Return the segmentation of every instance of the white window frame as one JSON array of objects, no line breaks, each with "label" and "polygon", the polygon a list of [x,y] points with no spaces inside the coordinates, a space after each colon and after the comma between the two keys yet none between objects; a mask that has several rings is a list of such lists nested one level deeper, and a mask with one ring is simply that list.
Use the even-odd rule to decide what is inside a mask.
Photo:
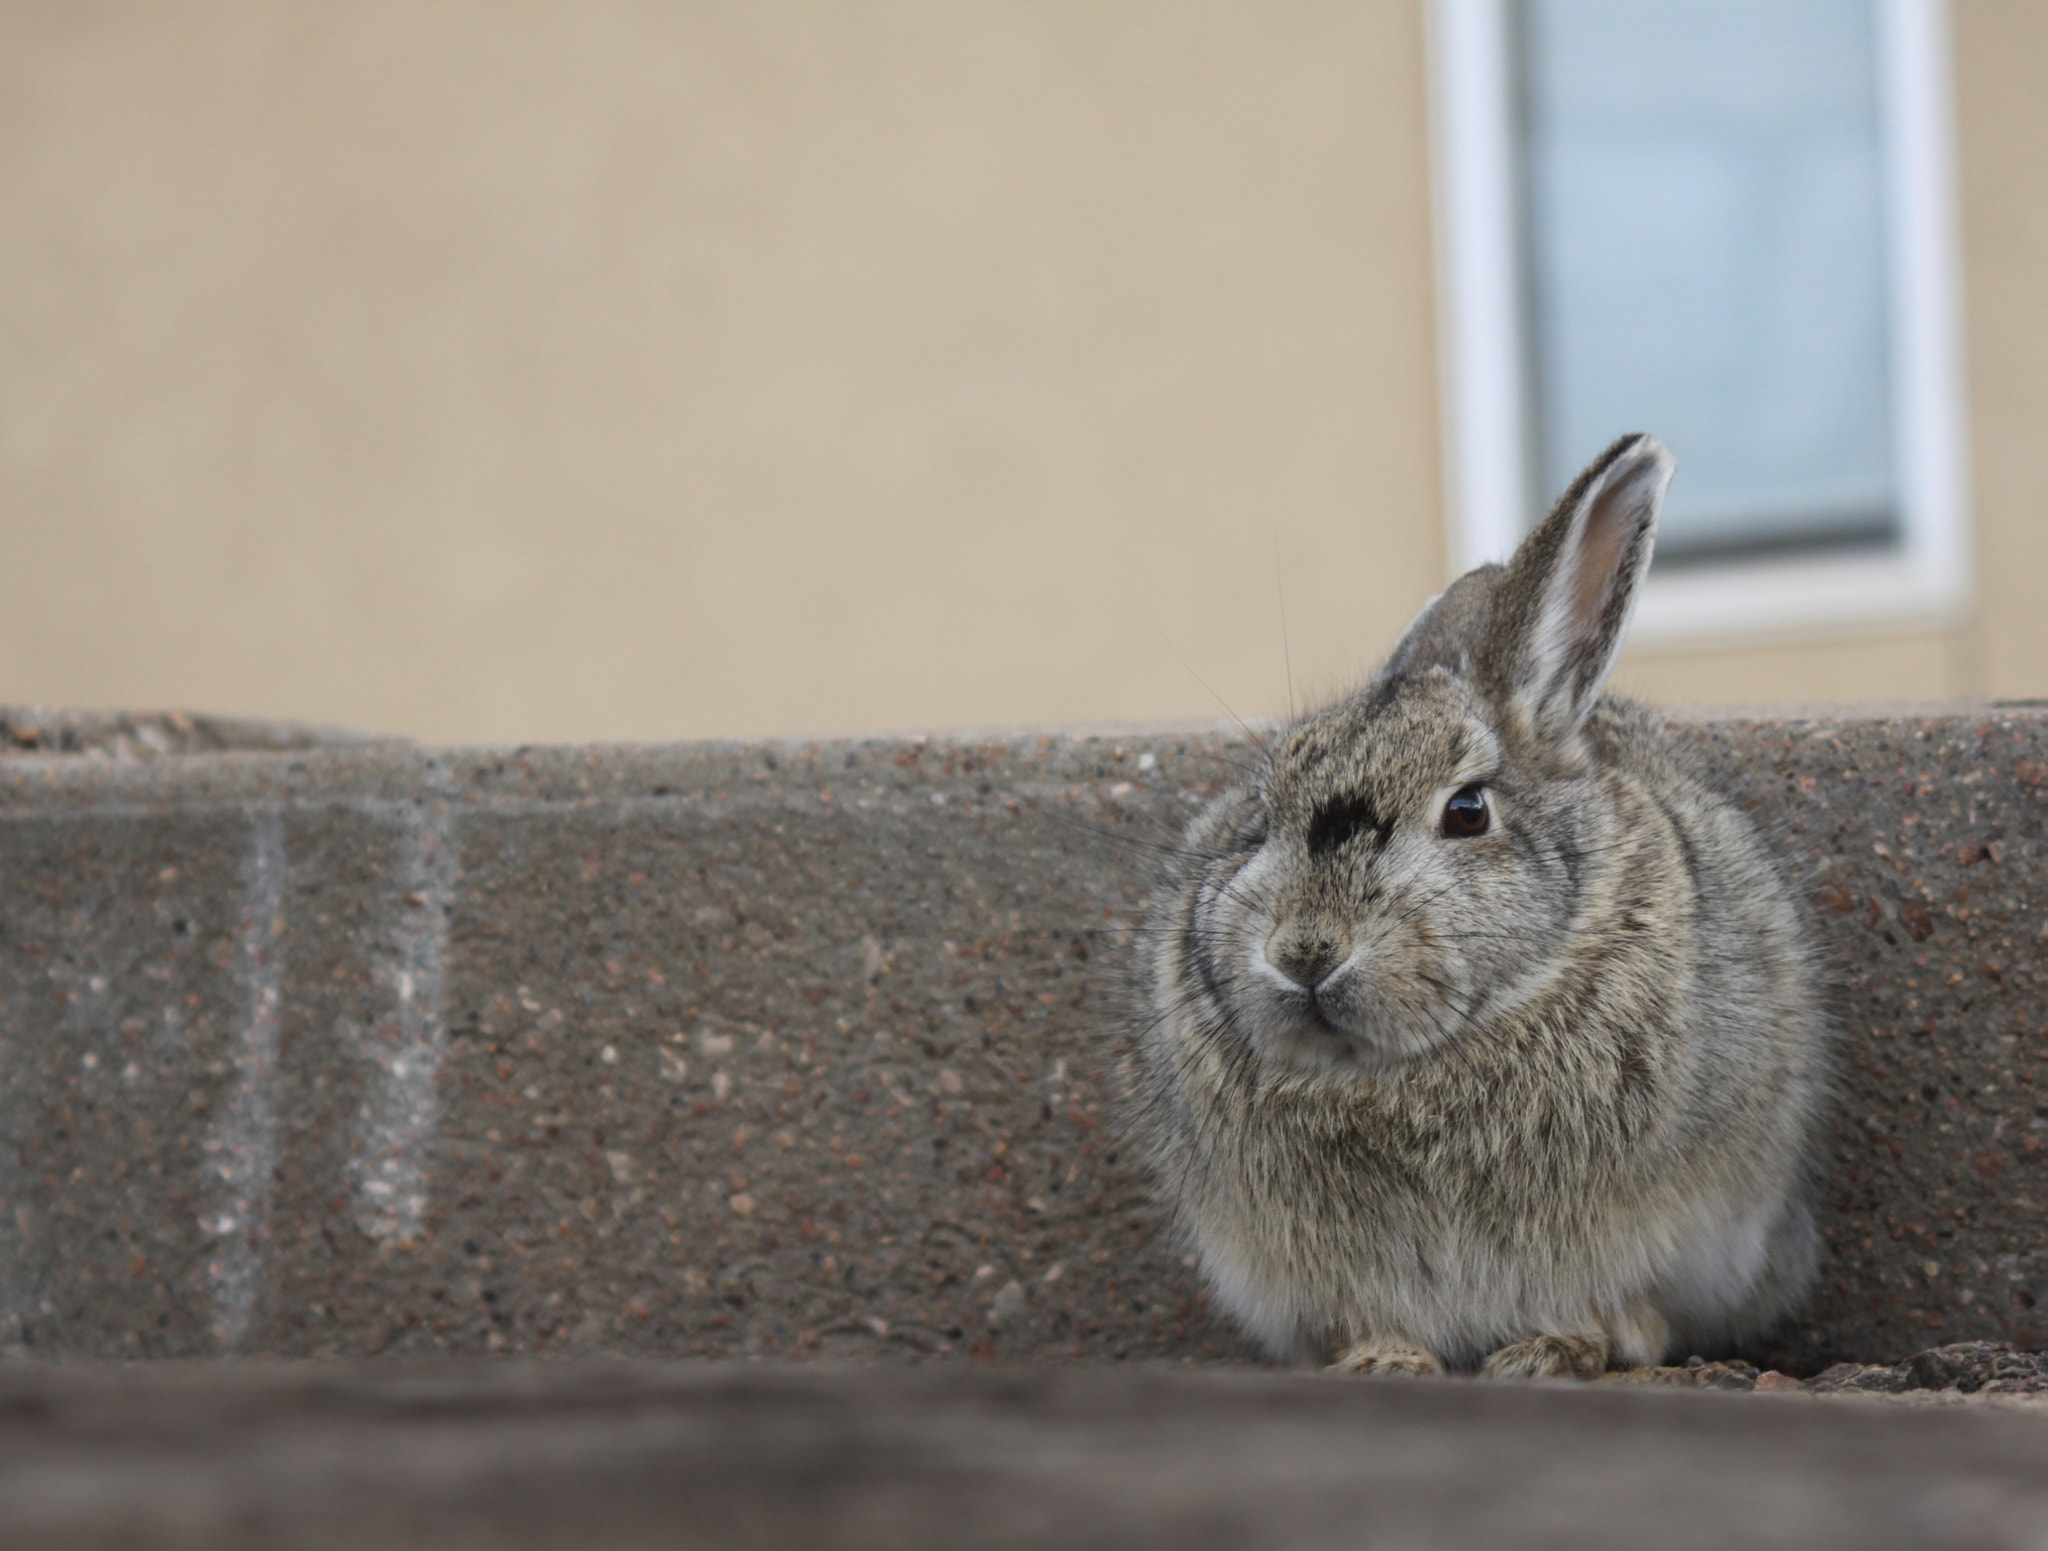
[{"label": "white window frame", "polygon": [[[1681,643],[1716,636],[1796,635],[1947,624],[1969,604],[1970,582],[1963,402],[1959,356],[1947,15],[1944,0],[1875,0],[1879,12],[1887,206],[1899,541],[1881,553],[1700,563],[1648,578],[1631,627],[1635,640]],[[1452,574],[1510,553],[1531,520],[1533,439],[1527,403],[1527,325],[1508,0],[1431,0],[1430,36],[1441,354]]]}]

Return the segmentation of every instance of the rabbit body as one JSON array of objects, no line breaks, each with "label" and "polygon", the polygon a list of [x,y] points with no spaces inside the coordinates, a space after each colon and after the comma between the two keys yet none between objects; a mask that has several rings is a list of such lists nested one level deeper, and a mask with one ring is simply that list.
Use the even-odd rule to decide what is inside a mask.
[{"label": "rabbit body", "polygon": [[1811,1132],[1826,1089],[1826,1030],[1805,922],[1761,839],[1647,711],[1600,695],[1648,550],[1671,459],[1654,440],[1634,437],[1608,449],[1507,565],[1471,572],[1428,606],[1377,676],[1351,698],[1272,737],[1254,781],[1221,795],[1197,816],[1164,872],[1139,958],[1131,1060],[1134,1129],[1219,1301],[1278,1356],[1322,1352],[1351,1368],[1414,1371],[1481,1365],[1497,1374],[1589,1376],[1616,1359],[1639,1364],[1758,1336],[1797,1304],[1817,1262],[1807,1195]]}]

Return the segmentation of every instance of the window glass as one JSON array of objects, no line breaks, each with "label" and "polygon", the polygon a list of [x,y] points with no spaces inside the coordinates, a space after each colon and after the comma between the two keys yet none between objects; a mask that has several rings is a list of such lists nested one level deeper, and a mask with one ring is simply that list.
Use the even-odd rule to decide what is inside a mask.
[{"label": "window glass", "polygon": [[1660,535],[1659,566],[1738,553],[1891,541],[1897,534],[1878,41],[1872,0],[1520,0],[1515,34],[1521,74],[1535,471],[1551,496],[1616,434],[1649,428],[1681,453]]}]

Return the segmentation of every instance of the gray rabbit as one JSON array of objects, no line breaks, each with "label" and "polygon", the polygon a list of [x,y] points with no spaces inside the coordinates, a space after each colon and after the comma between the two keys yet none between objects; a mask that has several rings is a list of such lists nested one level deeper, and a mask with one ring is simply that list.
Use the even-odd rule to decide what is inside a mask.
[{"label": "gray rabbit", "polygon": [[1322,1354],[1342,1370],[1580,1377],[1758,1337],[1796,1305],[1813,1276],[1818,1250],[1808,1202],[1811,1138],[1827,1086],[1827,1040],[1814,955],[1800,909],[1752,824],[1714,793],[1652,713],[1601,695],[1643,574],[1673,459],[1651,436],[1619,440],[1582,474],[1508,563],[1472,570],[1427,605],[1371,680],[1345,700],[1272,735],[1250,777],[1197,815],[1164,871],[1138,960],[1129,1062],[1134,1130],[1219,1302],[1277,1355]]}]

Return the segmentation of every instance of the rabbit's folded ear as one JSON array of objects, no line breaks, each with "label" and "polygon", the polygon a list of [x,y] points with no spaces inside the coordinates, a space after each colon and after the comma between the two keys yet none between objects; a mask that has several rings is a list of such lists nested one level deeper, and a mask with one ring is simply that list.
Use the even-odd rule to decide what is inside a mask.
[{"label": "rabbit's folded ear", "polygon": [[1655,437],[1639,434],[1619,439],[1582,473],[1517,551],[1497,583],[1491,652],[1495,681],[1537,736],[1561,739],[1577,727],[1601,693],[1620,646],[1628,616],[1651,558],[1656,520],[1676,462]]}]

